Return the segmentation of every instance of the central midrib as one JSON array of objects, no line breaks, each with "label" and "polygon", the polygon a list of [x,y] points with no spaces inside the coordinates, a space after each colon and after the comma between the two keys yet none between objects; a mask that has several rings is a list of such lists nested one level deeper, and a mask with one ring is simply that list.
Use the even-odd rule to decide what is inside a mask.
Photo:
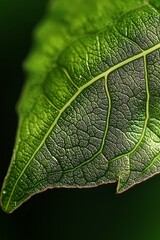
[{"label": "central midrib", "polygon": [[103,77],[105,77],[105,75],[108,75],[115,70],[133,61],[145,56],[150,53],[160,48],[160,43],[159,43],[154,46],[146,50],[142,51],[142,52],[131,57],[115,65],[104,72],[95,77],[91,80],[78,89],[78,90],[72,97],[63,107],[59,112],[59,113],[51,126],[48,130],[44,137],[42,141],[33,154],[28,162],[19,176],[16,181],[12,189],[12,191],[8,200],[8,202],[6,206],[6,210],[7,210],[13,194],[16,186],[20,179],[23,174],[35,156],[39,150],[43,145],[45,142],[45,141],[49,135],[59,119],[61,115],[66,109],[66,108],[70,106],[70,105],[83,90],[99,79]]}]

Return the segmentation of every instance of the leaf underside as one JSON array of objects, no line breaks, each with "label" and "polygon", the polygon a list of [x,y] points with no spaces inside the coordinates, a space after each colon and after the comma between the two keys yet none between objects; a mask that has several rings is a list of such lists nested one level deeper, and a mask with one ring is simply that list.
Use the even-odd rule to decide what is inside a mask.
[{"label": "leaf underside", "polygon": [[28,78],[19,105],[20,123],[11,164],[3,185],[1,198],[3,210],[10,213],[31,196],[48,188],[61,187],[92,187],[118,181],[117,191],[122,192],[134,185],[160,172],[160,12],[158,1],[147,2],[143,1],[115,1],[115,9],[111,1],[93,0],[91,17],[87,14],[92,5],[86,4],[79,15],[74,13],[82,1],[76,1],[67,16],[67,10],[70,6],[63,6],[63,0],[50,5],[50,11],[37,31],[35,46],[26,63]]}]

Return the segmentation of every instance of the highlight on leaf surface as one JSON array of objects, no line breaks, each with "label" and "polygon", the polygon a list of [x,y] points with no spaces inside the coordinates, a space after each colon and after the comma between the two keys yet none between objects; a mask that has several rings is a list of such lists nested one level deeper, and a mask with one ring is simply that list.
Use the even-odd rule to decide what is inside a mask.
[{"label": "highlight on leaf surface", "polygon": [[153,1],[135,0],[130,1],[114,0],[94,0],[90,1],[80,0],[73,1],[60,0],[50,3],[46,16],[36,31],[34,46],[25,64],[28,76],[19,104],[19,111],[20,121],[12,160],[2,188],[1,204],[4,211],[11,212],[33,195],[49,188],[62,187],[91,187],[118,181],[117,191],[122,192],[156,174],[160,172],[160,4],[158,0]]}]

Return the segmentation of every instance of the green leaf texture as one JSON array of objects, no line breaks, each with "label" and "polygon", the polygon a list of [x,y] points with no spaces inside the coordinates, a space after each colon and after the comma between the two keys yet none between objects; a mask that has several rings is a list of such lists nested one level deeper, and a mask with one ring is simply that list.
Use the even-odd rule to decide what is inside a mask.
[{"label": "green leaf texture", "polygon": [[46,16],[35,32],[35,42],[32,50],[25,64],[28,76],[18,108],[20,117],[19,126],[13,157],[2,189],[1,202],[4,211],[11,212],[33,195],[49,188],[62,187],[92,187],[118,181],[117,191],[122,192],[134,185],[160,172],[160,5],[159,1],[150,1],[137,0],[131,1],[93,0],[89,1],[81,0],[59,0],[50,3]]}]

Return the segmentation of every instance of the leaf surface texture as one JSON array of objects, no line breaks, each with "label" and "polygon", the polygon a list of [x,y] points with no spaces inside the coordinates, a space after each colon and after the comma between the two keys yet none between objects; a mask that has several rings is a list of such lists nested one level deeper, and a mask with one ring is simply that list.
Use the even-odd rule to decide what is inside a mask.
[{"label": "leaf surface texture", "polygon": [[28,73],[28,77],[19,104],[20,120],[13,157],[2,190],[1,200],[3,210],[10,213],[31,196],[48,188],[61,187],[93,187],[99,185],[118,181],[117,191],[122,192],[134,185],[160,172],[160,12],[160,4],[156,1],[114,1],[92,0],[91,3],[81,0],[73,3],[69,0],[65,1],[59,0],[50,4],[46,16],[37,29],[35,35],[35,44],[25,64]]}]

